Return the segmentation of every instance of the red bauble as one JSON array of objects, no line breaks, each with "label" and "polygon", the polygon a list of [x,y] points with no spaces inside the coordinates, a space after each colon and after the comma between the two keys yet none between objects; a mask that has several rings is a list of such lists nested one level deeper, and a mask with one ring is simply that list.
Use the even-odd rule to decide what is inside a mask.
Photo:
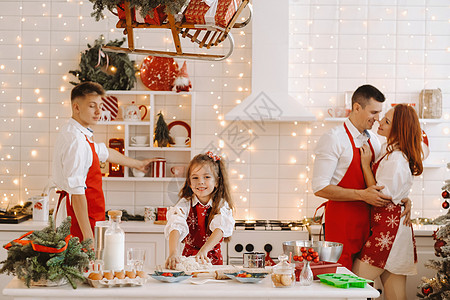
[{"label": "red bauble", "polygon": [[450,193],[446,190],[444,190],[441,195],[442,195],[443,198],[446,199],[450,198]]},{"label": "red bauble", "polygon": [[449,207],[449,201],[448,203],[446,199],[442,204],[442,206],[444,209],[448,209]]},{"label": "red bauble", "polygon": [[428,287],[422,287],[422,293],[426,296],[427,296],[433,292],[432,287],[430,286],[426,286]]},{"label": "red bauble", "polygon": [[140,70],[140,77],[144,85],[148,87],[150,90],[161,91],[171,91],[173,87],[174,81],[178,73],[178,66],[176,62],[171,58],[148,56],[143,60]]},{"label": "red bauble", "polygon": [[446,242],[444,240],[438,239],[437,239],[434,245],[435,253],[436,256],[441,256],[439,255],[443,252],[442,251],[441,247],[446,245]]}]

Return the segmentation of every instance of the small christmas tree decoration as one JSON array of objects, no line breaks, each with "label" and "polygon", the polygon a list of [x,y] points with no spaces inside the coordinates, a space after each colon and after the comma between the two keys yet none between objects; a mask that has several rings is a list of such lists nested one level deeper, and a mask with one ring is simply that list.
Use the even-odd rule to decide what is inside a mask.
[{"label": "small christmas tree decoration", "polygon": [[158,118],[156,126],[155,131],[154,139],[157,144],[158,147],[167,147],[170,145],[168,144],[173,144],[173,139],[170,135],[170,132],[167,124],[164,119],[162,112],[161,112],[157,114]]},{"label": "small christmas tree decoration", "polygon": [[442,195],[443,198],[446,199],[450,198],[450,194],[448,190],[444,190],[441,195]]},{"label": "small christmas tree decoration", "polygon": [[433,292],[432,288],[430,287],[432,286],[424,286],[426,287],[422,287],[422,293],[426,296],[427,296]]},{"label": "small christmas tree decoration", "polygon": [[87,269],[90,260],[94,259],[94,252],[90,249],[91,239],[80,242],[78,237],[73,237],[70,233],[71,221],[70,216],[56,229],[52,218],[50,218],[49,225],[40,231],[32,231],[25,234],[4,246],[8,251],[7,259],[1,262],[2,266],[0,273],[5,273],[15,275],[20,279],[24,280],[28,287],[34,283],[41,282],[47,282],[50,286],[63,281],[69,282],[74,289],[77,287],[76,282],[84,280],[83,272]]},{"label": "small christmas tree decoration", "polygon": [[187,72],[187,67],[186,62],[185,60],[182,67],[179,71],[177,76],[174,82],[174,89],[178,92],[185,91],[183,92],[188,92],[192,86],[192,85]]},{"label": "small christmas tree decoration", "polygon": [[449,203],[446,199],[442,204],[442,206],[444,209],[448,209],[449,207]]}]

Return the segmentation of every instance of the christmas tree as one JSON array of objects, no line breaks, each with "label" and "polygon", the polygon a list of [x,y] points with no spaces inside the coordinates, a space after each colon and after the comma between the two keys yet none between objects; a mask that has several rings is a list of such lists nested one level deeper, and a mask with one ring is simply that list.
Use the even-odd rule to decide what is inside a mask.
[{"label": "christmas tree", "polygon": [[94,259],[94,253],[90,248],[91,239],[80,242],[78,237],[74,237],[70,234],[71,220],[69,217],[56,229],[52,218],[50,217],[49,226],[39,231],[30,232],[11,242],[4,246],[8,251],[7,259],[1,262],[2,266],[0,273],[5,273],[15,275],[20,279],[24,280],[28,288],[34,282],[42,281],[59,282],[62,280],[67,280],[75,290],[77,286],[75,282],[84,280],[83,272],[87,269],[90,260]]},{"label": "christmas tree", "polygon": [[161,147],[166,147],[170,144],[173,144],[173,140],[170,134],[168,126],[165,121],[162,112],[157,113],[158,118],[155,130],[155,136],[154,138],[158,145],[156,146]]},{"label": "christmas tree", "polygon": [[[434,223],[441,225],[434,233],[433,236],[436,241],[434,247],[436,256],[442,258],[428,261],[425,266],[429,268],[436,269],[437,271],[436,277],[432,278],[422,278],[423,283],[419,286],[420,292],[416,295],[422,299],[442,300],[446,299],[450,299],[450,283],[449,279],[450,271],[450,211],[446,214],[435,219]],[[442,188],[442,196],[444,200],[443,205],[442,203],[443,208],[448,209],[449,205],[448,200],[450,197],[450,180],[446,180],[445,184]],[[446,167],[450,169],[450,163],[448,163]]]}]

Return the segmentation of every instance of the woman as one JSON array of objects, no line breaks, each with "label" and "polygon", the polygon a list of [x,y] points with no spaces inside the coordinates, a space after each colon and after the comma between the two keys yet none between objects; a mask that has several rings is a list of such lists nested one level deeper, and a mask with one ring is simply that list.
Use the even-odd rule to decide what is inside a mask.
[{"label": "woman", "polygon": [[383,193],[392,197],[392,203],[384,207],[371,207],[371,234],[354,265],[353,271],[359,276],[373,280],[380,276],[384,287],[385,299],[406,299],[406,275],[413,275],[417,273],[416,267],[417,257],[412,227],[403,225],[403,220],[400,216],[402,210],[401,199],[407,197],[413,182],[413,176],[421,175],[423,170],[422,159],[423,155],[421,143],[423,138],[417,114],[413,108],[404,104],[398,104],[386,113],[384,117],[379,123],[378,134],[387,138],[386,144],[382,146],[382,151],[378,160],[371,166],[371,152],[369,147],[365,145],[361,149],[361,162],[364,175],[367,186],[375,185],[384,186]]}]

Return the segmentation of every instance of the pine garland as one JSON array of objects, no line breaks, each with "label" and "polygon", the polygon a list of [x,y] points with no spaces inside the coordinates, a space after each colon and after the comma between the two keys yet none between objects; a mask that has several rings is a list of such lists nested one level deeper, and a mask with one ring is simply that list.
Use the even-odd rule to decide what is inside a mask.
[{"label": "pine garland", "polygon": [[[90,260],[94,259],[94,253],[90,248],[91,239],[80,242],[78,237],[72,237],[69,241],[66,250],[59,253],[54,253],[40,252],[33,250],[31,243],[23,245],[12,241],[12,245],[9,249],[7,259],[1,262],[2,266],[0,273],[5,273],[15,275],[19,278],[24,280],[27,286],[30,287],[32,281],[36,282],[42,279],[57,282],[65,278],[75,290],[78,281],[84,280],[83,273],[88,266]],[[49,226],[39,231],[35,231],[27,238],[36,244],[46,246],[57,248],[62,248],[65,244],[64,238],[70,234],[71,221],[69,216],[56,230],[52,219],[50,217]]]},{"label": "pine garland", "polygon": [[[88,49],[81,54],[81,58],[79,66],[81,70],[72,70],[68,72],[76,77],[81,82],[92,81],[101,84],[105,90],[129,90],[133,88],[136,81],[135,73],[137,71],[134,65],[134,61],[130,61],[128,54],[124,53],[104,52],[104,54],[108,56],[108,64],[117,70],[114,72],[108,72],[107,67],[107,58],[101,58],[99,67],[97,66],[102,46],[104,46],[105,39],[102,34],[95,42],[94,47],[87,43]],[[125,37],[120,41],[118,40],[110,41],[105,45],[119,47],[125,42]],[[69,82],[74,85],[80,84],[79,82]]]},{"label": "pine garland", "polygon": [[[165,10],[167,13],[176,14],[181,11],[182,8],[187,1],[188,0],[128,0],[130,7],[134,7],[141,10],[141,14],[144,18],[147,13],[151,16],[153,16],[153,9],[160,5],[165,6]],[[95,5],[93,5],[94,12],[91,15],[98,21],[105,17],[103,13],[104,9],[114,10],[118,4],[124,1],[122,0],[88,0]]]}]

